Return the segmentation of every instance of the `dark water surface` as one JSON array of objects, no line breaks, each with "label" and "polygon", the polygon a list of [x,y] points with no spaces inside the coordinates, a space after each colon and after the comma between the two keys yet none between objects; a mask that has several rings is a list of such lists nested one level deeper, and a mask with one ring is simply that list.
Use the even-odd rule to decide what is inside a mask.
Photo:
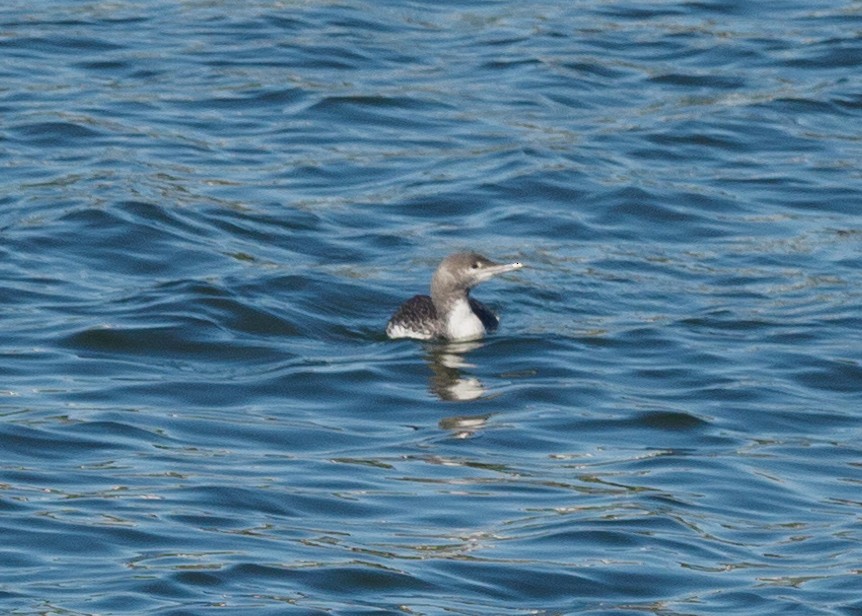
[{"label": "dark water surface", "polygon": [[[862,2],[755,2],[714,1],[428,2],[12,1],[0,8],[0,611],[4,614],[373,614],[546,615],[569,614],[862,614]],[[424,290],[439,258],[464,247],[529,266],[475,292],[504,315],[500,331],[479,344],[449,346],[385,340],[382,326],[399,301]]]}]

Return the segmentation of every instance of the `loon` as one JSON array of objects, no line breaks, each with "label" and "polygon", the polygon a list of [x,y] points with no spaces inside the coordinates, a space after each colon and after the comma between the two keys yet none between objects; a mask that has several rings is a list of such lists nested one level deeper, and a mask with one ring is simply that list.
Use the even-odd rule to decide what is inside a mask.
[{"label": "loon", "polygon": [[431,282],[431,295],[416,295],[402,304],[388,322],[386,332],[389,338],[412,338],[426,340],[438,338],[453,341],[463,341],[481,338],[486,332],[495,330],[499,321],[495,314],[483,304],[469,296],[469,291],[476,285],[496,275],[520,269],[523,265],[518,262],[507,264],[498,264],[474,252],[451,254],[443,260],[435,272]]}]

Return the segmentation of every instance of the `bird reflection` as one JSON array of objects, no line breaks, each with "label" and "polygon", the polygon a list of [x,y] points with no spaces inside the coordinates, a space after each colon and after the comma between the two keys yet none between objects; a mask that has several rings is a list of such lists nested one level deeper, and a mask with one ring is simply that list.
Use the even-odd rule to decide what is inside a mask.
[{"label": "bird reflection", "polygon": [[[429,347],[426,358],[432,374],[429,380],[429,390],[443,401],[469,401],[478,399],[486,395],[486,387],[478,378],[465,372],[476,366],[465,359],[466,354],[483,346],[481,341],[468,341],[434,345]],[[439,428],[451,433],[452,437],[461,439],[470,438],[487,424],[492,414],[481,415],[460,415],[442,418],[438,423]]]},{"label": "bird reflection", "polygon": [[459,342],[432,346],[427,355],[427,359],[432,375],[429,380],[429,389],[442,400],[449,401],[466,401],[478,399],[485,393],[486,389],[480,380],[473,376],[463,374],[463,370],[476,367],[466,361],[465,354],[482,346],[481,342]]},{"label": "bird reflection", "polygon": [[438,422],[438,426],[443,430],[451,432],[454,438],[464,439],[472,437],[474,433],[485,426],[490,418],[492,414],[485,414],[483,415],[471,415],[456,416],[444,418]]}]

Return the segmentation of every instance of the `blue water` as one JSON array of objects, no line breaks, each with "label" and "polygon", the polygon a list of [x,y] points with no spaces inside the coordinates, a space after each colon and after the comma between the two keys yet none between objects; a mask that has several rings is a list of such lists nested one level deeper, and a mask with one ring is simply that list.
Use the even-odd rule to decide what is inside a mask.
[{"label": "blue water", "polygon": [[[0,612],[4,614],[394,614],[521,615],[862,614],[862,5],[854,0],[806,2],[469,1],[301,2],[15,0],[0,7]],[[503,315],[500,330],[480,343],[451,346],[385,339],[385,321],[401,301],[424,290],[439,259],[465,247],[528,266],[474,291]]]}]

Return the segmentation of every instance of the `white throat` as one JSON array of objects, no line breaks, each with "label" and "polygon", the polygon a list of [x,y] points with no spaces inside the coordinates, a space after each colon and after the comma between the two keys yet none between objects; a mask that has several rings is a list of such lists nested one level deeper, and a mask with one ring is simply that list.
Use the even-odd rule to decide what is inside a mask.
[{"label": "white throat", "polygon": [[481,338],[485,333],[485,329],[481,321],[472,310],[466,297],[459,299],[454,303],[446,316],[445,328],[447,336],[450,340],[457,341],[471,340]]}]

